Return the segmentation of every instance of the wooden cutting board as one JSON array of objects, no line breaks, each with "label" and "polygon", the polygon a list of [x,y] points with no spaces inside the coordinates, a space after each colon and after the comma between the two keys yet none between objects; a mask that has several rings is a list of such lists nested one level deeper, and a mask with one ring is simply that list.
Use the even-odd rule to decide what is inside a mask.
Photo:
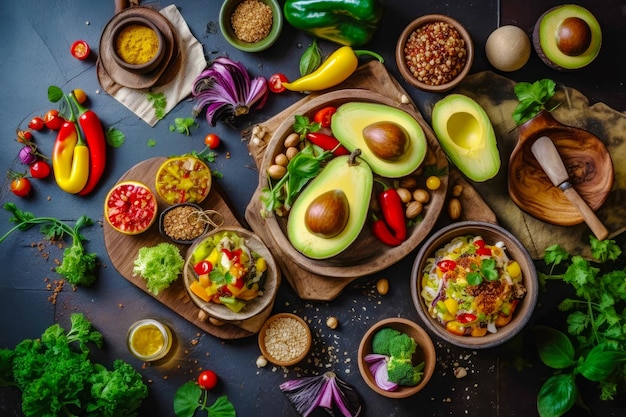
[{"label": "wooden cutting board", "polygon": [[[105,221],[103,225],[105,246],[112,263],[118,272],[126,279],[155,299],[208,333],[224,339],[234,339],[246,337],[256,334],[265,320],[269,316],[273,304],[257,316],[237,325],[229,323],[219,326],[214,325],[207,321],[201,320],[198,315],[200,310],[191,300],[184,286],[183,279],[179,278],[157,296],[149,292],[142,277],[133,275],[133,266],[138,250],[142,247],[151,247],[163,242],[170,242],[158,231],[158,219],[146,232],[133,236],[125,235],[116,231]],[[161,164],[166,161],[167,157],[156,157],[141,162],[130,169],[122,177],[118,181],[131,180],[140,181],[150,188],[155,194],[154,183],[157,171]],[[209,196],[199,205],[205,209],[211,209],[220,212],[224,218],[224,225],[235,226],[242,226],[234,214],[218,185],[214,181]],[[171,243],[179,247],[184,258],[189,247],[183,245]],[[157,196],[159,203],[159,213],[167,206]]]},{"label": "wooden cutting board", "polygon": [[[284,276],[296,292],[300,298],[314,300],[330,301],[337,297],[345,287],[360,276],[343,277],[325,276],[304,269],[297,265],[285,252],[276,241],[265,225],[265,220],[261,215],[262,204],[259,199],[258,188],[245,211],[246,220],[251,227],[264,241],[271,249],[281,268]],[[383,64],[377,61],[371,61],[358,68],[352,76],[334,89],[326,90],[320,93],[327,93],[334,90],[360,88],[376,92],[397,101],[408,100],[417,108],[401,85],[390,75]],[[479,196],[471,185],[454,169],[450,169],[449,187],[459,184],[463,186],[463,192],[460,198],[463,206],[463,212],[461,220],[480,220],[497,223],[495,215]],[[288,118],[292,118],[303,105],[320,94],[310,94],[262,124],[267,133],[264,137],[265,141],[249,141],[248,148],[259,169],[273,132]]]}]

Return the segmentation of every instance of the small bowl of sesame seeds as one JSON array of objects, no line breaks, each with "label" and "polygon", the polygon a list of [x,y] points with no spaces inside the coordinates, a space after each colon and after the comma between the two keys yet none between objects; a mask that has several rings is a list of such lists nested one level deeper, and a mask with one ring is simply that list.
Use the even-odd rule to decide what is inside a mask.
[{"label": "small bowl of sesame seeds", "polygon": [[263,356],[270,362],[279,366],[291,366],[297,364],[305,358],[311,348],[312,342],[312,335],[309,327],[305,321],[300,317],[294,314],[288,313],[278,313],[268,318],[259,331],[258,338],[259,347]]},{"label": "small bowl of sesame seeds", "polygon": [[396,48],[396,61],[399,71],[406,82],[424,91],[437,92],[444,92],[450,90],[458,85],[470,71],[473,62],[474,52],[473,43],[467,30],[457,21],[445,15],[434,14],[419,17],[408,24],[400,36]]},{"label": "small bowl of sesame seeds", "polygon": [[170,206],[161,212],[159,219],[159,229],[162,235],[175,243],[184,244],[190,244],[205,233],[209,227],[209,223],[203,220],[205,216],[203,210],[199,205],[192,203],[181,203]]},{"label": "small bowl of sesame seeds", "polygon": [[282,8],[277,0],[225,0],[220,11],[219,21],[221,32],[227,42],[236,48],[245,52],[257,52],[265,50],[274,44],[279,37],[282,30],[283,22]]}]

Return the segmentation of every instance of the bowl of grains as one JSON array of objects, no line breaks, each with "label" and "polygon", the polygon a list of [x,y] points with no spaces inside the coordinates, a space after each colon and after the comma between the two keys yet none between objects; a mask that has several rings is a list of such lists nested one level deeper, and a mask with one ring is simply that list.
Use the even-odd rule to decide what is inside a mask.
[{"label": "bowl of grains", "polygon": [[258,336],[259,347],[263,356],[270,362],[279,366],[289,366],[297,364],[305,358],[309,351],[312,343],[312,335],[309,327],[305,321],[297,315],[289,313],[278,313],[268,318],[260,330]]},{"label": "bowl of grains", "polygon": [[159,217],[159,229],[162,235],[175,243],[188,245],[208,231],[210,227],[215,228],[220,226],[223,222],[223,217],[217,212],[206,210],[194,203],[179,203],[168,207],[162,211]]},{"label": "bowl of grains", "polygon": [[450,90],[459,84],[468,73],[473,63],[474,50],[471,38],[466,29],[457,21],[447,16],[435,14],[419,17],[408,24],[400,36],[396,48],[396,63],[403,78],[410,84],[425,91],[436,92],[444,92]]},{"label": "bowl of grains", "polygon": [[221,7],[219,21],[221,31],[226,40],[237,49],[247,52],[256,52],[265,50],[274,44],[282,32],[283,20],[282,9],[277,0],[226,0]]}]

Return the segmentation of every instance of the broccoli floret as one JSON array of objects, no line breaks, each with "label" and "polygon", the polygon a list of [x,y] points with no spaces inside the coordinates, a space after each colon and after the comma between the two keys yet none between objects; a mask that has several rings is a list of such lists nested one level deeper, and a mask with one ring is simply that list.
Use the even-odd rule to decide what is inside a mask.
[{"label": "broccoli floret", "polygon": [[391,340],[402,333],[394,329],[390,328],[382,328],[373,335],[372,342],[372,349],[373,353],[391,356],[390,349],[391,344]]},{"label": "broccoli floret", "polygon": [[393,338],[389,346],[389,350],[390,356],[395,358],[402,359],[406,359],[410,361],[412,357],[416,350],[417,345],[414,339],[404,333],[400,333]]},{"label": "broccoli floret", "polygon": [[424,362],[422,362],[416,366],[413,365],[410,359],[405,359],[397,358],[392,356],[387,364],[388,379],[390,382],[394,382],[400,385],[413,386],[417,385],[421,381],[423,374]]}]

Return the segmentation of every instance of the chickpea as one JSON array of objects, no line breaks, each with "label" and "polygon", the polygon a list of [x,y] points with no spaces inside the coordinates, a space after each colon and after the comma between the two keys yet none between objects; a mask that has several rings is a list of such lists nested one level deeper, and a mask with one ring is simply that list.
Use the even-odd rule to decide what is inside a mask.
[{"label": "chickpea", "polygon": [[290,160],[294,158],[295,156],[299,151],[300,150],[296,147],[288,147],[285,153],[288,159]]},{"label": "chickpea", "polygon": [[421,188],[414,190],[414,191],[412,195],[414,200],[415,200],[423,204],[429,203],[428,202],[430,198],[430,195],[427,190]]},{"label": "chickpea", "polygon": [[294,132],[293,132],[286,137],[284,141],[284,147],[287,148],[293,147],[297,147],[300,142],[300,138],[298,134]]},{"label": "chickpea", "polygon": [[287,166],[289,161],[289,160],[285,154],[283,153],[277,154],[274,161],[276,165]]}]

